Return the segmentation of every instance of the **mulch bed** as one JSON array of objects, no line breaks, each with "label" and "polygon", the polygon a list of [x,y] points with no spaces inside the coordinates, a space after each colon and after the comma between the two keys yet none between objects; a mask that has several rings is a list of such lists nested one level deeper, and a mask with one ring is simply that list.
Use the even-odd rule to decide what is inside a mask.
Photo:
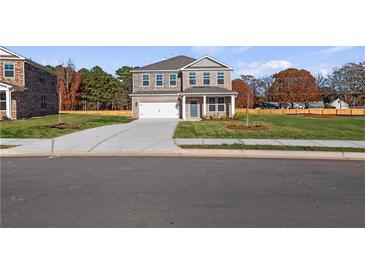
[{"label": "mulch bed", "polygon": [[42,127],[50,128],[65,129],[77,129],[80,127],[73,125],[71,125],[63,123],[56,123],[58,124],[54,124],[43,126]]},{"label": "mulch bed", "polygon": [[226,125],[226,128],[234,130],[248,130],[259,131],[264,130],[268,130],[270,129],[266,126],[260,125],[250,126],[248,127],[244,125],[236,125],[232,124],[230,125]]},{"label": "mulch bed", "polygon": [[335,119],[337,116],[336,115],[326,114],[325,115],[319,114],[302,114],[301,116],[308,118],[315,118],[330,119]]}]

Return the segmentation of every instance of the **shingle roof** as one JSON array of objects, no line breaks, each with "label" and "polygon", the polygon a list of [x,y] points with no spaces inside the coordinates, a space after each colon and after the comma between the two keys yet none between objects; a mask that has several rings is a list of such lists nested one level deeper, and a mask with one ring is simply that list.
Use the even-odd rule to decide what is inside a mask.
[{"label": "shingle roof", "polygon": [[155,95],[157,96],[162,95],[179,95],[180,92],[178,91],[136,91],[132,93],[131,92],[130,96],[147,95]]},{"label": "shingle roof", "polygon": [[181,55],[162,61],[158,62],[148,65],[135,69],[135,71],[154,70],[177,70],[195,61],[196,59],[186,56]]},{"label": "shingle roof", "polygon": [[196,87],[192,87],[182,92],[181,94],[195,94],[199,93],[214,94],[238,94],[235,91],[219,87],[211,86],[194,86]]}]

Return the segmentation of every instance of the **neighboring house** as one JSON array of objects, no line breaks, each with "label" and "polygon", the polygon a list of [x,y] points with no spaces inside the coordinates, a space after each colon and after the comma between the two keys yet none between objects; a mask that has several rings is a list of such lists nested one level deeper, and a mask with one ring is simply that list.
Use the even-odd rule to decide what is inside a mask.
[{"label": "neighboring house", "polygon": [[331,106],[336,108],[337,109],[349,109],[349,105],[344,101],[339,98],[336,99],[329,104]]},{"label": "neighboring house", "polygon": [[232,117],[235,112],[235,99],[237,92],[232,91],[231,76],[232,68],[229,66],[209,56],[205,56],[199,59],[195,59],[185,56],[177,56],[172,58],[133,70],[133,92],[130,96],[132,97],[132,112],[134,118],[180,118],[184,120],[189,119],[198,119],[202,117]]},{"label": "neighboring house", "polygon": [[56,74],[43,66],[33,61],[11,51],[3,47],[0,47],[0,119],[6,117],[10,119],[17,119],[58,113],[57,77]]}]

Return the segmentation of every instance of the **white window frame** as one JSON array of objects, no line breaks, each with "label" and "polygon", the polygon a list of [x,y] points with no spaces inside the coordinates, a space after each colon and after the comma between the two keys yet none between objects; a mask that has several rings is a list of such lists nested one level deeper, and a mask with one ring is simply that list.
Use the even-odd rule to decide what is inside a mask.
[{"label": "white window frame", "polygon": [[[150,85],[150,74],[142,74],[142,84],[141,82],[142,86],[143,87],[149,87]],[[145,79],[144,81],[144,76],[147,76],[148,78],[148,85],[144,85]]]},{"label": "white window frame", "polygon": [[[196,72],[189,72],[189,86],[193,86],[197,84],[197,76]],[[190,76],[193,75],[194,75],[195,84],[191,84],[190,81]]]},{"label": "white window frame", "polygon": [[[4,78],[15,78],[15,66],[14,62],[4,62],[3,67],[3,74]],[[8,65],[11,64],[13,67],[13,71],[12,69],[13,73],[13,76],[6,76],[5,73],[6,71],[5,66]],[[9,71],[8,69],[7,71]]]},{"label": "white window frame", "polygon": [[[219,96],[215,97],[207,97],[208,104],[207,102],[208,108],[208,112],[226,112],[226,102],[225,97]],[[223,98],[223,103],[219,103],[218,97],[219,98]],[[214,98],[214,103],[210,103],[209,100],[213,98]],[[219,110],[219,106],[220,106],[223,105],[223,110]],[[212,110],[211,111],[210,106],[214,106],[214,110]]]},{"label": "white window frame", "polygon": [[[170,73],[169,76],[169,86],[172,87],[176,87],[177,85],[177,74],[175,73]],[[175,85],[171,85],[171,76],[174,75],[175,77]]]},{"label": "white window frame", "polygon": [[45,95],[41,95],[41,109],[46,109],[47,107],[47,99]]},{"label": "white window frame", "polygon": [[[224,85],[225,81],[225,77],[224,72],[217,72],[217,85]],[[222,75],[224,77],[220,80],[223,80],[223,83],[219,83],[219,75]]]},{"label": "white window frame", "polygon": [[[163,87],[163,74],[162,74],[158,73],[160,74],[155,74],[155,87]],[[161,76],[161,80],[157,80],[157,76]],[[157,85],[157,81],[161,81],[161,85]]]},{"label": "white window frame", "polygon": [[1,104],[1,103],[5,103],[5,108],[3,109],[0,108],[0,110],[4,111],[7,110],[7,104],[6,95],[6,91],[1,90],[0,93],[4,93],[5,97],[6,98],[2,100],[0,96],[0,106]]},{"label": "white window frame", "polygon": [[[211,73],[209,72],[203,72],[203,85],[207,86],[211,85]],[[209,84],[205,84],[205,74],[208,74],[209,76]]]},{"label": "white window frame", "polygon": [[[217,105],[217,112],[226,112],[226,106],[225,97],[217,97],[217,101],[216,99]],[[223,98],[223,103],[219,103],[219,98]],[[223,110],[219,110],[219,106],[222,105],[223,105]]]}]

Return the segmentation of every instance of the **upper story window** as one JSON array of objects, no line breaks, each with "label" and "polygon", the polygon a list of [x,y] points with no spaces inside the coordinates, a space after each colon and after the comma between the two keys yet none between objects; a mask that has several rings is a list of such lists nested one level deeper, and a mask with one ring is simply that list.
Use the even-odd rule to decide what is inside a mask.
[{"label": "upper story window", "polygon": [[217,75],[217,84],[222,85],[224,84],[224,72],[218,72]]},{"label": "upper story window", "polygon": [[15,76],[15,72],[14,63],[4,63],[4,77],[6,77],[13,78]]},{"label": "upper story window", "polygon": [[39,82],[41,83],[45,83],[45,72],[41,71],[39,71]]},{"label": "upper story window", "polygon": [[41,98],[41,108],[44,109],[45,109],[47,104],[46,100],[46,96],[44,95],[42,95]]},{"label": "upper story window", "polygon": [[210,73],[208,72],[204,72],[203,75],[203,84],[206,85],[210,85]]},{"label": "upper story window", "polygon": [[155,86],[158,87],[162,87],[163,85],[163,75],[161,74],[156,74],[155,79]]},{"label": "upper story window", "polygon": [[196,85],[196,73],[194,72],[190,72],[189,75],[189,85]]},{"label": "upper story window", "polygon": [[148,74],[143,74],[142,77],[142,86],[144,87],[148,87],[150,84],[150,75]]},{"label": "upper story window", "polygon": [[169,85],[170,87],[174,87],[177,86],[177,74],[169,74]]}]

